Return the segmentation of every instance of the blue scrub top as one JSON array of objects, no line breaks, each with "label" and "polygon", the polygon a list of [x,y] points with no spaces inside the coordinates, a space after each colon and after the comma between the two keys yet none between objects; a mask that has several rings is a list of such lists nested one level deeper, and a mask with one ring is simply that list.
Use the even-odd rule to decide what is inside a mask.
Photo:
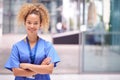
[{"label": "blue scrub top", "polygon": [[[6,64],[5,63],[5,68],[6,68],[12,71],[12,68],[19,68],[19,64],[22,63],[31,63],[30,55],[29,52],[28,45],[26,41],[26,39],[22,40],[13,45],[11,52],[11,54]],[[54,67],[56,67],[56,62],[57,64],[60,60],[60,59],[52,44],[50,42],[43,40],[45,39],[39,38],[38,43],[38,45],[35,57],[34,64],[41,64],[43,60],[47,57],[51,57],[51,63],[54,63]],[[15,79],[16,80],[50,80],[50,78],[49,74],[37,74],[36,76],[35,74],[35,79],[34,79],[23,77],[16,76]],[[31,48],[33,49],[30,51],[35,52],[35,48]]]}]

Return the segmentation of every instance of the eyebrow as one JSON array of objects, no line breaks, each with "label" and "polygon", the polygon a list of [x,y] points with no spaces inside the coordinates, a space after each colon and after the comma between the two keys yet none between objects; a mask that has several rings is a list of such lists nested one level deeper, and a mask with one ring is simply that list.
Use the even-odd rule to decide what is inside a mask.
[{"label": "eyebrow", "polygon": [[[30,22],[32,21],[29,20],[25,20]],[[38,21],[33,21],[36,22],[40,22]]]}]

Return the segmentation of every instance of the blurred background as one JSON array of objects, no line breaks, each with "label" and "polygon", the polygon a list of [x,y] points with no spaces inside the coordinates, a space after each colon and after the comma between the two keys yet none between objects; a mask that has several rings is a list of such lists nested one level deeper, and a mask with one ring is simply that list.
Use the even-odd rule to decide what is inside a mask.
[{"label": "blurred background", "polygon": [[[16,16],[21,5],[25,3],[42,3],[48,8],[50,16],[50,24],[48,32],[44,32],[40,31],[39,34],[40,36],[48,41],[52,42],[61,59],[61,61],[55,69],[53,73],[53,75],[58,75],[57,77],[53,76],[52,76],[55,80],[55,78],[59,80],[59,75],[64,76],[65,73],[67,75],[74,74],[73,76],[77,78],[71,79],[72,80],[82,79],[80,77],[76,77],[76,75],[81,76],[81,74],[89,74],[93,76],[95,74],[102,74],[100,75],[107,74],[108,77],[111,74],[119,75],[120,71],[120,4],[120,0],[0,0],[0,74],[5,75],[11,75],[12,73],[4,68],[4,65],[8,58],[10,54],[11,48],[14,43],[22,39],[26,36],[26,32],[25,31],[24,26],[18,27],[16,20]],[[115,79],[104,79],[105,80],[120,80],[120,76]],[[4,79],[1,75],[0,77]],[[66,79],[68,78],[63,77]],[[90,78],[89,76],[88,79]]]}]

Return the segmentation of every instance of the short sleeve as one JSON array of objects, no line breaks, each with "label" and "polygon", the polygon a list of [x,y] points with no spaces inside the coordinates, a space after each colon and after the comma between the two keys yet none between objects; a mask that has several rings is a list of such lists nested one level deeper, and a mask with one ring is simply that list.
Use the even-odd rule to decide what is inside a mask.
[{"label": "short sleeve", "polygon": [[11,70],[12,72],[12,68],[19,68],[19,63],[20,65],[19,59],[19,55],[18,50],[16,45],[13,45],[10,56],[7,61],[5,65],[5,68]]},{"label": "short sleeve", "polygon": [[47,44],[46,51],[45,49],[47,57],[50,57],[51,59],[51,63],[54,63],[54,67],[56,67],[56,65],[59,61],[60,63],[60,59],[57,53],[52,44],[48,42]]}]

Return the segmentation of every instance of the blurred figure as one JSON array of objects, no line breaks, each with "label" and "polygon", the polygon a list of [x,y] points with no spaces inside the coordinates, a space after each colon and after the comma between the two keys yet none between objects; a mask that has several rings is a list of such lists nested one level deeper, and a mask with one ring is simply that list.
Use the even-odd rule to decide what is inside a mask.
[{"label": "blurred figure", "polygon": [[62,31],[62,23],[60,22],[59,21],[56,25],[56,29],[58,33],[61,33]]},{"label": "blurred figure", "polygon": [[64,22],[62,25],[62,32],[65,32],[67,30],[66,25]]},{"label": "blurred figure", "polygon": [[95,23],[96,25],[97,19],[97,15],[96,8],[95,4],[93,0],[90,0],[90,3],[88,9],[88,19],[87,23],[88,21],[87,25],[88,23],[88,28],[90,28],[94,27]]},{"label": "blurred figure", "polygon": [[66,25],[65,23],[58,22],[56,25],[56,27],[57,33],[61,33],[66,31],[67,30]]}]

